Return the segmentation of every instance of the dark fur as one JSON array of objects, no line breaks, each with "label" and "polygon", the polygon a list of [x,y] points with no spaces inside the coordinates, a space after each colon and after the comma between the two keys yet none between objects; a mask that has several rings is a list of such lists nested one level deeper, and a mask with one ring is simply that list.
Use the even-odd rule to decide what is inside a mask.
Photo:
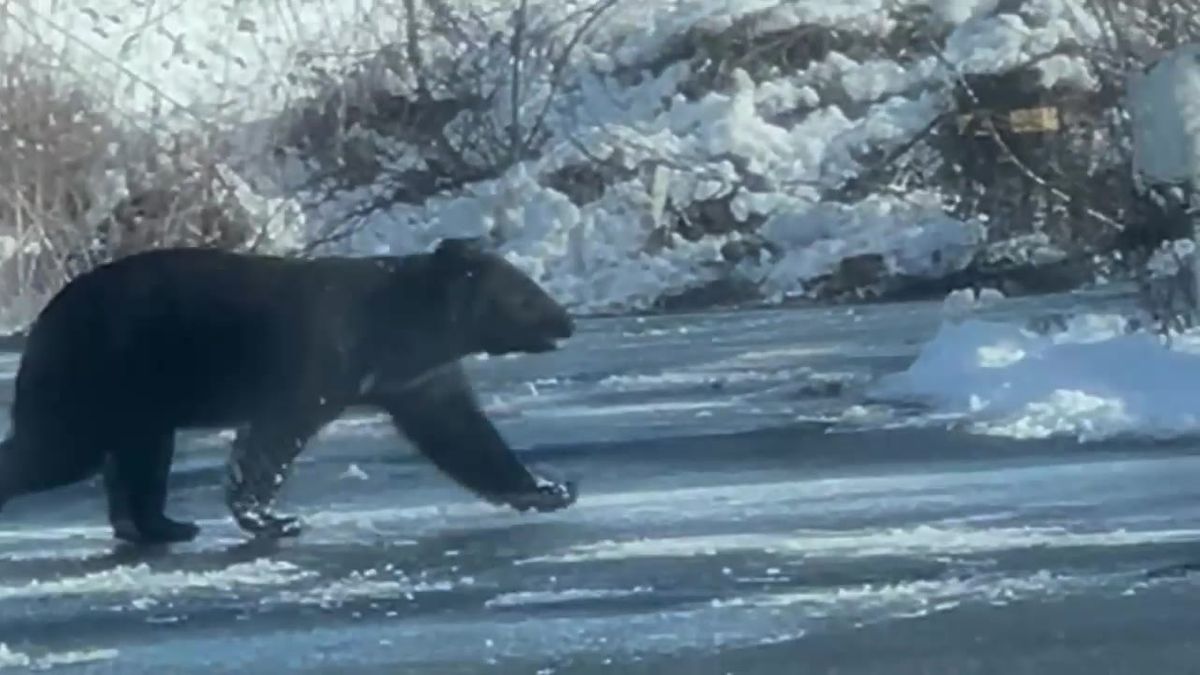
[{"label": "dark fur", "polygon": [[166,518],[164,508],[176,430],[186,428],[235,427],[238,431],[229,465],[227,502],[239,525],[249,532],[279,535],[297,532],[297,519],[273,513],[270,507],[291,462],[315,433],[350,406],[373,406],[388,412],[399,430],[442,471],[483,498],[519,509],[554,510],[575,501],[574,485],[543,481],[524,467],[479,408],[458,359],[473,353],[545,352],[574,331],[569,314],[517,268],[463,240],[446,240],[432,253],[401,257],[329,258],[307,261],[194,249],[161,250],[134,255],[97,268],[73,280],[46,307],[33,325],[17,376],[10,435],[0,446],[0,504],[12,497],[81,481],[102,470],[115,537],[142,542],[184,541],[196,536],[196,526]]}]

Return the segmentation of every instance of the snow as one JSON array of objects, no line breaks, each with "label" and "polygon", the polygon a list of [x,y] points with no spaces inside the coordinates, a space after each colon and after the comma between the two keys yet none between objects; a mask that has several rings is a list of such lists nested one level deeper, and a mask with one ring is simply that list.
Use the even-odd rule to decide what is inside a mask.
[{"label": "snow", "polygon": [[953,291],[947,295],[942,304],[942,310],[945,315],[959,317],[974,310],[993,305],[1004,298],[1003,293],[995,289],[989,288],[984,288],[976,290],[966,288]]},{"label": "snow", "polygon": [[0,669],[7,668],[28,668],[32,663],[32,659],[24,653],[12,651],[5,643],[0,643]]},{"label": "snow", "polygon": [[500,594],[484,602],[485,608],[499,608],[522,607],[534,605],[549,605],[585,601],[621,599],[636,595],[652,592],[651,587],[637,586],[630,589],[575,589],[536,591],[523,591]]},{"label": "snow", "polygon": [[118,650],[112,649],[98,649],[52,653],[47,653],[37,659],[27,654],[10,649],[5,643],[0,642],[0,670],[4,670],[9,668],[40,671],[49,670],[59,666],[91,663],[116,659],[119,654]]},{"label": "snow", "polygon": [[157,572],[144,563],[74,576],[65,576],[50,580],[35,579],[22,586],[0,586],[0,600],[37,599],[98,594],[115,595],[134,595],[138,598],[172,595],[193,591],[209,591],[228,592],[247,587],[280,586],[313,576],[312,572],[287,562],[262,559],[247,563],[236,563],[218,570],[196,572],[180,571]]},{"label": "snow", "polygon": [[[816,187],[836,185],[864,170],[864,150],[884,151],[902,144],[949,107],[945,86],[957,72],[996,72],[1069,44],[1091,44],[1102,38],[1099,25],[1077,0],[1036,0],[1021,14],[993,14],[994,0],[753,1],[679,0],[617,4],[596,26],[569,63],[572,86],[550,107],[545,126],[552,134],[543,154],[489,179],[417,205],[393,205],[360,217],[350,215],[393,190],[386,180],[335,195],[297,188],[315,169],[291,160],[286,170],[261,164],[270,153],[261,129],[298,100],[316,92],[330,77],[403,36],[403,9],[395,3],[300,0],[290,3],[176,3],[166,7],[129,0],[68,0],[10,7],[9,30],[0,52],[36,47],[58,60],[62,71],[99,88],[125,118],[148,127],[222,129],[244,153],[230,160],[247,178],[238,190],[257,216],[272,219],[270,245],[284,251],[348,221],[361,229],[338,247],[357,254],[425,250],[440,236],[491,232],[502,240],[501,250],[577,311],[619,311],[649,307],[658,298],[730,273],[761,282],[769,301],[804,293],[808,281],[833,269],[845,257],[867,253],[883,254],[890,272],[919,275],[943,273],[961,265],[984,242],[984,228],[946,216],[938,193],[882,194],[851,204],[821,203]],[[895,27],[897,12],[927,5],[953,29],[941,58],[929,56],[905,63],[880,57],[860,62],[835,51],[800,72],[752,76],[736,69],[730,87],[692,99],[681,95],[680,86],[695,75],[683,60],[652,74],[643,68],[691,30],[718,31],[750,16],[757,32],[820,24],[880,36]],[[779,259],[745,260],[732,270],[720,248],[741,234],[713,234],[693,243],[676,237],[663,251],[648,247],[654,208],[644,166],[667,167],[670,204],[679,211],[701,200],[731,196],[734,218],[766,217],[765,237],[783,250]],[[580,206],[541,183],[547,173],[582,160],[584,153],[620,162],[633,175],[609,185],[600,199]],[[1095,84],[1085,62],[1061,56],[1041,62],[1045,83]],[[478,36],[505,29],[513,0],[474,0]],[[532,8],[572,27],[585,3],[538,2]],[[396,141],[382,147],[383,161],[398,168],[421,165],[413,148]],[[433,37],[422,43],[428,62],[451,57],[464,46]],[[548,85],[534,77],[522,109],[538,110]],[[399,94],[413,89],[412,74],[394,74],[379,85]],[[761,179],[761,186],[737,190],[734,160]],[[853,107],[823,99],[831,86],[842,89]],[[807,112],[796,121],[779,121],[798,107]],[[493,112],[503,122],[508,97]],[[618,66],[638,72],[617,77]]]},{"label": "snow", "polygon": [[1151,181],[1169,184],[1194,184],[1200,176],[1200,60],[1200,45],[1181,46],[1165,56],[1146,73],[1135,75],[1129,87],[1129,96],[1134,142],[1134,170]]},{"label": "snow", "polygon": [[870,396],[878,401],[920,403],[937,413],[952,416],[973,432],[1023,439],[1066,435],[1089,441],[1124,435],[1163,437],[1200,433],[1200,333],[1190,333],[1174,339],[1169,347],[1152,334],[1127,331],[1125,318],[1115,315],[1086,314],[1067,320],[1065,330],[1048,335],[1038,334],[1016,325],[974,318],[944,323],[906,370],[881,378],[874,386]]},{"label": "snow", "polygon": [[1062,527],[1000,527],[983,529],[922,525],[909,528],[870,528],[832,532],[808,530],[766,534],[737,534],[649,538],[621,541],[608,540],[579,545],[561,552],[518,561],[521,565],[574,563],[664,557],[698,557],[749,551],[762,551],[807,560],[910,556],[945,557],[1025,549],[1116,547],[1166,541],[1182,542],[1191,540],[1199,533],[1194,529],[1180,529],[1131,532],[1074,532]]}]

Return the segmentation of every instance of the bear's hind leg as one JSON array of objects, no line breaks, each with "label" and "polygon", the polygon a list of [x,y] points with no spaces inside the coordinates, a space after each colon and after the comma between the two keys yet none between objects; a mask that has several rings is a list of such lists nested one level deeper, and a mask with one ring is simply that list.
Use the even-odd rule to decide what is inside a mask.
[{"label": "bear's hind leg", "polygon": [[147,544],[175,543],[189,541],[197,536],[199,529],[194,523],[177,521],[165,516],[165,510],[169,473],[174,451],[174,432],[146,433],[139,439],[128,438],[113,446],[104,471],[104,483],[107,496],[109,520],[116,538],[132,543]]},{"label": "bear's hind leg", "polygon": [[319,427],[313,416],[303,415],[284,415],[277,419],[259,420],[238,432],[228,466],[226,493],[226,504],[239,526],[245,531],[260,536],[281,537],[298,535],[302,527],[297,517],[274,512],[274,501],[296,457]]}]

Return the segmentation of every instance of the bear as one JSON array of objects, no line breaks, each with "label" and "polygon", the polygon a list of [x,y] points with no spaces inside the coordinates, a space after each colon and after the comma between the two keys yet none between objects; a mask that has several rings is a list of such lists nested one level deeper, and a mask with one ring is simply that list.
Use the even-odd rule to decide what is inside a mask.
[{"label": "bear", "polygon": [[576,483],[546,479],[523,464],[482,411],[460,360],[469,355],[537,354],[553,350],[574,333],[574,319],[537,282],[475,239],[446,238],[428,252],[396,256],[294,258],[202,248],[163,248],[137,253],[98,266],[70,280],[35,317],[18,367],[9,433],[0,444],[0,505],[20,495],[48,490],[101,475],[113,537],[134,544],[186,542],[198,536],[198,526],[165,515],[168,477],[178,429],[226,428],[236,430],[223,481],[225,504],[242,530],[256,537],[285,537],[300,533],[298,517],[277,512],[272,505],[291,465],[313,435],[351,407],[375,408],[389,416],[397,431],[440,471],[484,500],[521,511],[554,511],[577,501]]}]

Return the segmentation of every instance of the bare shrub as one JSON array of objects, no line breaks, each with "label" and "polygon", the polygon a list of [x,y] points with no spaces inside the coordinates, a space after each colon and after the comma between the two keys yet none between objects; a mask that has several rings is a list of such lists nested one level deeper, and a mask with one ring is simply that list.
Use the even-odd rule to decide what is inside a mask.
[{"label": "bare shrub", "polygon": [[73,276],[98,264],[143,249],[173,245],[240,246],[253,239],[252,224],[220,173],[220,153],[204,134],[165,136],[139,130],[121,122],[56,61],[32,51],[0,59],[0,312],[11,329],[30,320],[46,300]]},{"label": "bare shrub", "polygon": [[375,185],[375,199],[360,204],[334,231],[316,234],[314,241],[325,245],[353,233],[355,217],[394,203],[420,204],[434,195],[496,177],[516,163],[539,156],[553,132],[548,123],[558,97],[571,86],[569,65],[575,51],[606,11],[620,0],[601,0],[559,12],[558,4],[518,2],[512,9],[486,11],[440,0],[406,0],[382,11],[397,11],[403,31],[388,46],[340,72],[327,72],[314,54],[310,70],[302,75],[322,93],[285,111],[274,145],[282,151],[294,153],[318,167],[313,184],[319,184],[315,199],[326,200],[339,190]]},{"label": "bare shrub", "polygon": [[1183,332],[1195,326],[1197,301],[1194,268],[1195,245],[1191,239],[1181,239],[1163,243],[1148,256],[1144,273],[1138,277],[1138,283],[1141,303],[1151,328],[1168,339],[1174,334]]}]

